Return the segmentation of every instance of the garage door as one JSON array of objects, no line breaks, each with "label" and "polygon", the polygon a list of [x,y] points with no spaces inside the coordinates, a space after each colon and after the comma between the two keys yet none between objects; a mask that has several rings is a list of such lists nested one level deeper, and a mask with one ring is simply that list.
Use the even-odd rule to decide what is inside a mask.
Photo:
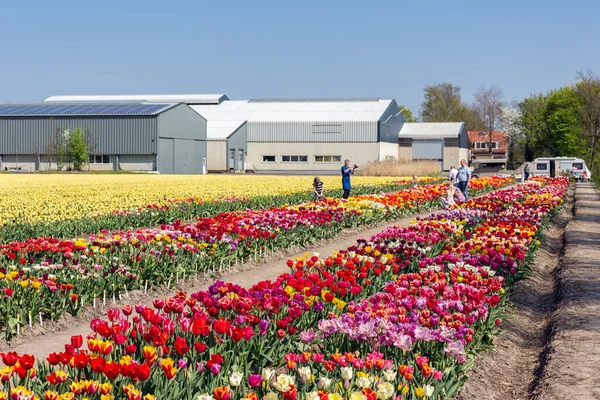
[{"label": "garage door", "polygon": [[443,165],[443,153],[444,147],[443,140],[412,140],[412,156],[413,160],[426,160],[437,161],[442,169]]}]

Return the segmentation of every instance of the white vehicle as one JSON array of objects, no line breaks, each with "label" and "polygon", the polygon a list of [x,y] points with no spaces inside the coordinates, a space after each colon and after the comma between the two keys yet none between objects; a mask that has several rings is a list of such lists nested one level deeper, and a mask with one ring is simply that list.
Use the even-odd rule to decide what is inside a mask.
[{"label": "white vehicle", "polygon": [[574,157],[545,157],[543,158],[537,158],[530,164],[530,170],[533,174],[533,176],[547,176],[554,177],[559,176],[566,172],[570,173],[579,179],[581,175],[585,172],[588,180],[591,178],[591,173],[583,159]]}]

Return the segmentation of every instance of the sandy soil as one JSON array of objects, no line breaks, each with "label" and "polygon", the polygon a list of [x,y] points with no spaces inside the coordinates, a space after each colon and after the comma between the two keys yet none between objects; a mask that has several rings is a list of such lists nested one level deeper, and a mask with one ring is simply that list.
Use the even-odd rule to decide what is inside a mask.
[{"label": "sandy soil", "polygon": [[[413,215],[401,219],[344,231],[333,239],[320,241],[313,245],[304,249],[298,247],[281,250],[270,254],[264,259],[257,262],[248,262],[242,265],[234,266],[221,274],[200,276],[184,281],[180,280],[175,286],[168,289],[164,287],[150,291],[146,294],[139,291],[131,292],[115,303],[109,300],[104,308],[99,305],[96,309],[89,307],[85,308],[79,316],[75,317],[67,315],[57,321],[44,323],[43,327],[36,325],[27,329],[19,336],[10,341],[0,342],[0,351],[7,350],[30,354],[40,357],[46,357],[50,352],[64,351],[64,344],[69,343],[71,335],[85,335],[91,332],[89,324],[93,318],[104,316],[108,307],[117,307],[127,304],[151,304],[153,298],[171,296],[177,290],[183,290],[189,293],[200,290],[206,290],[211,283],[220,278],[245,287],[249,287],[262,280],[274,279],[281,274],[288,271],[285,261],[290,258],[316,252],[325,255],[354,245],[359,237],[367,238],[376,233],[380,232],[389,226],[409,224],[417,215]],[[431,212],[426,212],[418,215],[427,216]]]},{"label": "sandy soil", "polygon": [[552,334],[547,347],[548,355],[543,373],[537,386],[532,393],[531,399],[547,400],[554,399],[577,400],[600,399],[600,384],[598,377],[600,369],[600,192],[590,184],[577,184],[574,211],[574,220],[566,227],[565,234],[566,245],[562,268],[559,275],[560,287],[560,301],[551,321]]}]

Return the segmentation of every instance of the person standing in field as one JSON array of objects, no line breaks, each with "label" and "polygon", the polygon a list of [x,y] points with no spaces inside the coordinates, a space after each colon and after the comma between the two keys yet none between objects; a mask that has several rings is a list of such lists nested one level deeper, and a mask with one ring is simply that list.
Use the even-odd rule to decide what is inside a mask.
[{"label": "person standing in field", "polygon": [[313,188],[316,199],[317,200],[319,201],[324,199],[324,192],[323,183],[320,178],[321,177],[315,177],[313,183]]},{"label": "person standing in field", "polygon": [[458,183],[457,182],[457,178],[458,170],[453,166],[451,166],[448,177],[450,182],[451,181],[454,184]]},{"label": "person standing in field", "polygon": [[351,189],[351,184],[350,177],[353,173],[357,166],[356,165],[350,166],[350,160],[346,159],[343,166],[341,168],[342,179],[343,197],[344,199],[348,199]]},{"label": "person standing in field", "polygon": [[471,179],[471,171],[467,164],[467,160],[463,159],[461,161],[461,166],[457,172],[457,186],[460,191],[464,194],[466,200],[468,200],[468,185]]},{"label": "person standing in field", "polygon": [[418,181],[416,176],[413,176],[412,185],[413,189],[416,189],[418,186]]},{"label": "person standing in field", "polygon": [[524,169],[524,181],[527,181],[529,178],[530,172],[530,168],[528,163],[526,163]]}]

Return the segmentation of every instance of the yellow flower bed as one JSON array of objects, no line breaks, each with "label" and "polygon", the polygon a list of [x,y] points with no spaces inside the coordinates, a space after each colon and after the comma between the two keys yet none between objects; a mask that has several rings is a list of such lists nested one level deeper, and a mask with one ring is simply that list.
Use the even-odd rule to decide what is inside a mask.
[{"label": "yellow flower bed", "polygon": [[[144,206],[150,204],[165,204],[167,199],[182,199],[194,196],[207,200],[224,197],[244,197],[260,195],[279,195],[312,190],[312,176],[217,175],[8,175],[2,174],[0,178],[0,225],[22,221],[37,222],[42,221],[47,222],[93,216],[108,213],[114,210],[125,210]],[[352,178],[353,185],[390,183],[399,179],[387,177],[363,177],[357,176]],[[341,185],[341,177],[337,176],[323,176],[325,189],[339,189]]]}]

